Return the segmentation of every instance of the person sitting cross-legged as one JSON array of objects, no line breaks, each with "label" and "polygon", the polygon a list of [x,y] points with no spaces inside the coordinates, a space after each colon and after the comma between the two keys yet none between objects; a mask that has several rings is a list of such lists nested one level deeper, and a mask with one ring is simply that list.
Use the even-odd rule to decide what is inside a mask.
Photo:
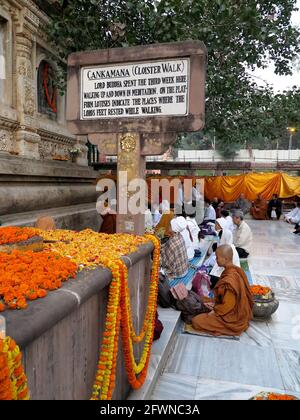
[{"label": "person sitting cross-legged", "polygon": [[221,335],[234,336],[238,336],[248,329],[249,323],[252,318],[253,299],[247,277],[242,269],[233,265],[233,252],[231,246],[227,245],[223,245],[218,248],[216,252],[218,266],[225,268],[214,290],[214,302],[204,303],[207,308],[211,310],[209,313],[199,314],[192,319],[192,325],[195,330],[216,336]]},{"label": "person sitting cross-legged", "polygon": [[249,255],[251,249],[253,237],[252,232],[248,224],[244,220],[244,215],[242,211],[238,210],[233,213],[233,221],[236,226],[236,228],[233,233],[233,242],[235,246],[240,258],[247,258]]},{"label": "person sitting cross-legged", "polygon": [[174,225],[175,218],[170,223],[170,237],[168,241],[161,246],[161,266],[163,271],[169,280],[177,277],[181,277],[185,276],[188,272],[189,264],[187,250],[184,238],[183,237],[178,228],[177,224]]}]

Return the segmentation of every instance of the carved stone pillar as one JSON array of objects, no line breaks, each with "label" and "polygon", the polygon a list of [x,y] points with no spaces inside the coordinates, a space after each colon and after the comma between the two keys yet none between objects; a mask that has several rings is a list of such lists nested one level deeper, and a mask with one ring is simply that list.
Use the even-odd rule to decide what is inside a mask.
[{"label": "carved stone pillar", "polygon": [[16,134],[17,148],[19,155],[26,156],[32,158],[39,158],[39,149],[38,144],[40,141],[40,137],[37,133],[35,118],[36,114],[36,89],[35,76],[32,64],[32,51],[35,46],[34,42],[35,34],[39,25],[39,18],[26,8],[13,15],[13,19],[16,26],[16,40],[15,44],[16,54],[16,105],[20,127]]}]

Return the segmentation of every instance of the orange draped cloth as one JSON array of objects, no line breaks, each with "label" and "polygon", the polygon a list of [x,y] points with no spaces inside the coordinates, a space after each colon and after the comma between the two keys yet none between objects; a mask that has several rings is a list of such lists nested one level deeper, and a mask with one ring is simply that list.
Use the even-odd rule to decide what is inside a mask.
[{"label": "orange draped cloth", "polygon": [[247,277],[242,269],[236,266],[231,266],[224,271],[214,290],[215,307],[213,312],[197,315],[192,320],[192,324],[193,328],[199,331],[217,336],[219,335],[238,336],[242,334],[249,327],[249,323],[252,318],[253,299]]},{"label": "orange draped cloth", "polygon": [[255,200],[251,209],[250,212],[253,218],[257,220],[265,220],[268,218],[267,215],[268,205],[267,201],[258,198],[258,199]]}]

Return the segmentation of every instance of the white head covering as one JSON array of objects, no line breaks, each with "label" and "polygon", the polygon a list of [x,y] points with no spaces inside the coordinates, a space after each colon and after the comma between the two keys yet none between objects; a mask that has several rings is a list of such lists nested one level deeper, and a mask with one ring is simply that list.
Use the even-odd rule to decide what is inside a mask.
[{"label": "white head covering", "polygon": [[184,240],[187,252],[188,258],[190,261],[194,256],[194,245],[192,241],[191,240],[189,230],[188,232],[187,227],[188,225],[186,219],[182,216],[181,216],[174,218],[171,222],[171,227],[173,232],[181,234]]},{"label": "white head covering", "polygon": [[170,202],[169,204],[168,200],[163,200],[161,204],[161,209],[162,213],[169,213],[170,211]]},{"label": "white head covering", "polygon": [[174,218],[171,222],[171,227],[174,233],[180,233],[186,230],[187,225],[187,221],[186,220],[183,216],[181,216]]},{"label": "white head covering", "polygon": [[216,220],[216,224],[217,222],[220,226],[222,230],[227,229],[228,223],[227,225],[227,221],[223,218],[219,218]]}]

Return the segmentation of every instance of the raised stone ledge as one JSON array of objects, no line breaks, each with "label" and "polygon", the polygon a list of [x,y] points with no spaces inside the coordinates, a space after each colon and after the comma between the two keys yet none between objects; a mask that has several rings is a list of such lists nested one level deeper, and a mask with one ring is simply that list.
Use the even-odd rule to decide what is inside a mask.
[{"label": "raised stone ledge", "polygon": [[[111,271],[105,268],[97,268],[93,270],[85,269],[77,274],[76,280],[70,280],[63,285],[62,288],[55,291],[49,292],[45,298],[36,300],[28,303],[28,308],[24,310],[5,311],[2,315],[6,318],[7,334],[13,338],[21,348],[24,348],[51,328],[94,295],[98,294],[102,290],[111,282]],[[129,268],[149,256],[153,249],[153,244],[150,242],[141,246],[138,251],[123,257],[123,261]]]},{"label": "raised stone ledge", "polygon": [[98,177],[98,173],[90,168],[79,166],[73,163],[52,161],[41,161],[18,157],[8,155],[2,156],[0,154],[0,175],[37,176],[55,177],[78,178],[82,179],[83,178],[93,180]]}]

